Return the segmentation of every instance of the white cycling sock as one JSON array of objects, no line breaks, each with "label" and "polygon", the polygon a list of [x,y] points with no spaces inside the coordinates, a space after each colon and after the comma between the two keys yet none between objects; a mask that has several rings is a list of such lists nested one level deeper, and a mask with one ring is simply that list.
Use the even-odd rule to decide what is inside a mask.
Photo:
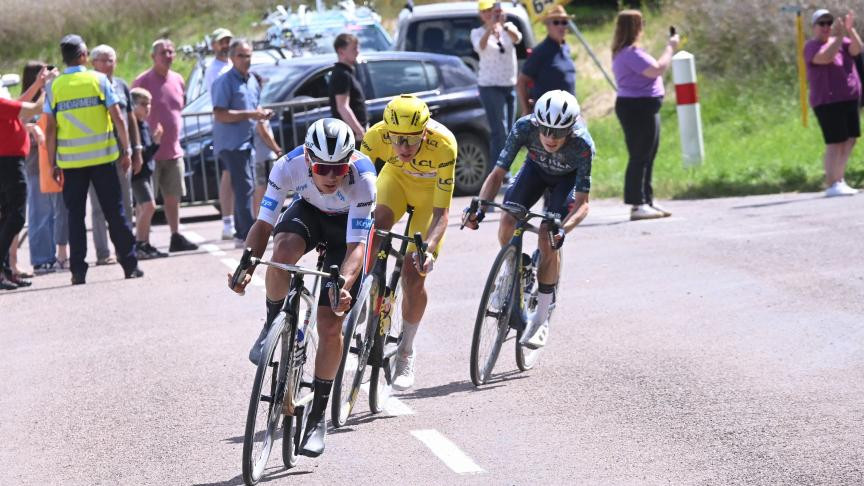
[{"label": "white cycling sock", "polygon": [[414,353],[413,345],[415,337],[419,328],[419,323],[412,323],[403,320],[402,338],[398,350],[399,354],[403,356],[408,356]]},{"label": "white cycling sock", "polygon": [[233,228],[234,224],[234,220],[233,215],[231,215],[223,217],[223,224],[224,226],[229,228]]},{"label": "white cycling sock", "polygon": [[535,313],[532,318],[532,325],[534,326],[542,324],[549,317],[549,308],[553,300],[553,293],[546,293],[538,292],[537,297],[538,301]]}]

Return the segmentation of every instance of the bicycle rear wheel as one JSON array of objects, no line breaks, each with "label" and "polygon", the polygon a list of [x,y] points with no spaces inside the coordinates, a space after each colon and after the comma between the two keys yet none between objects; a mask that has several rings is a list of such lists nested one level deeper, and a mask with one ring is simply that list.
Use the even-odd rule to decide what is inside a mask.
[{"label": "bicycle rear wheel", "polygon": [[356,402],[362,382],[375,331],[373,314],[374,302],[377,298],[378,281],[374,274],[369,274],[364,278],[357,296],[356,303],[345,320],[343,335],[343,350],[339,368],[333,385],[331,415],[331,420],[335,427],[340,427],[345,424]]},{"label": "bicycle rear wheel", "polygon": [[[319,340],[316,323],[317,301],[316,295],[311,297],[304,293],[298,315],[304,316],[307,323],[303,347],[295,348],[295,359],[291,374],[293,395],[293,403],[298,403],[306,397],[314,394],[314,375],[315,361]],[[311,408],[311,402],[296,408],[293,415],[288,415],[283,412],[283,429],[282,456],[285,467],[289,469],[297,465],[299,446]]]},{"label": "bicycle rear wheel", "polygon": [[514,285],[516,280],[517,262],[518,255],[515,246],[510,245],[501,250],[495,260],[489,274],[480,302],[476,318],[471,347],[470,366],[471,381],[477,386],[486,383],[496,362],[502,344],[506,337],[509,330],[509,319],[513,305]]},{"label": "bicycle rear wheel", "polygon": [[382,413],[391,394],[395,368],[395,356],[402,333],[402,286],[400,282],[386,303],[382,303],[382,308],[378,320],[380,329],[386,325],[384,318],[389,319],[389,327],[386,336],[375,336],[383,340],[382,348],[381,366],[373,366],[369,386],[369,402],[371,413]]},{"label": "bicycle rear wheel", "polygon": [[[540,258],[539,249],[536,249],[532,255],[531,262],[531,271],[535,275],[530,279],[531,287],[523,289],[523,307],[525,316],[529,316],[536,311],[538,287],[539,283],[536,274]],[[521,326],[517,331],[517,336],[515,349],[517,366],[522,371],[526,371],[533,368],[538,361],[543,348],[533,349],[521,345],[520,341],[525,327]],[[556,285],[554,293],[553,303],[549,311],[549,319],[551,320],[552,313],[555,307],[558,296],[558,285]],[[559,283],[560,281],[560,270],[563,266],[563,252],[559,251]]]},{"label": "bicycle rear wheel", "polygon": [[286,313],[280,313],[269,330],[260,361],[257,368],[250,399],[244,436],[243,457],[242,467],[244,482],[248,485],[254,485],[259,481],[266,467],[276,436],[282,409],[282,396],[285,388],[286,376],[290,364],[282,358],[287,354],[283,352],[284,343],[292,341],[281,339],[286,324]]}]

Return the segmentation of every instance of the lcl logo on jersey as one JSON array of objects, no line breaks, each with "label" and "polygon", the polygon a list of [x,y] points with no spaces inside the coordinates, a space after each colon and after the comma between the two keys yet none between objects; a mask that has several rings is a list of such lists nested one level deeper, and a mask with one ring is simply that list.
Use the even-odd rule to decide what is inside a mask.
[{"label": "lcl logo on jersey", "polygon": [[448,186],[453,185],[455,179],[451,178],[447,178],[447,179],[442,178],[438,178],[438,184],[444,186]]}]

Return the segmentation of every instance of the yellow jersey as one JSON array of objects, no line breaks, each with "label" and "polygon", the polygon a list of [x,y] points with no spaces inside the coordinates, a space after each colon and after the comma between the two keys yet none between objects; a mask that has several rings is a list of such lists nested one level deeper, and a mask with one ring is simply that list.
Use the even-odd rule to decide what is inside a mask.
[{"label": "yellow jersey", "polygon": [[407,186],[418,185],[425,187],[434,186],[434,191],[431,203],[432,207],[449,208],[454,186],[455,165],[457,156],[457,142],[451,131],[431,118],[426,125],[426,133],[420,149],[411,162],[401,162],[391,144],[388,131],[383,121],[376,124],[369,129],[363,139],[360,150],[377,165],[384,163],[381,175],[387,172],[388,177],[382,179],[379,174],[379,184],[394,179]]}]

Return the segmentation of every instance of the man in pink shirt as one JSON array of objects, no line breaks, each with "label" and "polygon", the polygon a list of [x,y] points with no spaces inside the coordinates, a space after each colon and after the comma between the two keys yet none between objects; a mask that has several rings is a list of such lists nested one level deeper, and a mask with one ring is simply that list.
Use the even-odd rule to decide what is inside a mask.
[{"label": "man in pink shirt", "polygon": [[182,124],[181,112],[184,106],[184,82],[181,75],[170,69],[175,57],[175,49],[172,41],[167,39],[158,39],[152,45],[153,67],[138,76],[133,83],[133,87],[142,87],[152,94],[151,112],[148,118],[149,125],[155,128],[161,125],[163,132],[160,146],[154,157],[156,162],[153,175],[155,191],[162,194],[164,211],[172,234],[169,248],[170,252],[194,250],[198,247],[179,233],[179,205],[181,197],[185,194],[184,174],[185,170],[182,150],[179,141]]}]

